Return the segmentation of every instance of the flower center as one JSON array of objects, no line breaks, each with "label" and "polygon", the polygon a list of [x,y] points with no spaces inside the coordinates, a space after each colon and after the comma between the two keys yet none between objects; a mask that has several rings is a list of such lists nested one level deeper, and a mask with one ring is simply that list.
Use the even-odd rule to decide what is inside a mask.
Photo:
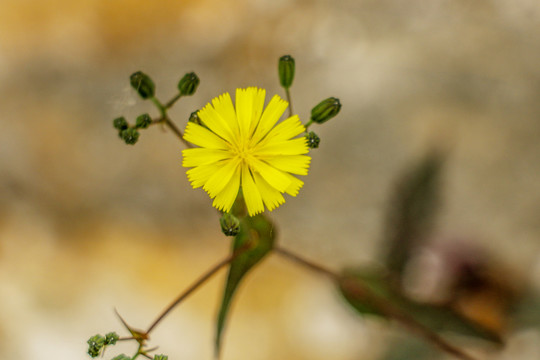
[{"label": "flower center", "polygon": [[249,147],[247,143],[242,143],[244,144],[236,144],[231,146],[231,150],[233,154],[237,157],[244,163],[248,164],[253,157],[254,152],[253,148]]}]

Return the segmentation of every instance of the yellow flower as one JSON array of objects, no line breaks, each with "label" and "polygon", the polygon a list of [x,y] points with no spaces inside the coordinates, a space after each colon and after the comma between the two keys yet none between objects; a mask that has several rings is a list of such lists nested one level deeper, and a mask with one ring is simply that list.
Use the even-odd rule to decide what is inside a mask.
[{"label": "yellow flower", "polygon": [[294,138],[306,130],[296,114],[275,125],[288,106],[286,101],[275,95],[264,110],[265,90],[252,87],[236,90],[236,109],[233,105],[230,95],[226,93],[214,99],[197,113],[202,125],[189,121],[185,130],[184,139],[200,147],[183,150],[183,166],[193,168],[186,172],[193,188],[202,187],[214,201],[212,205],[222,212],[229,212],[241,187],[249,215],[253,216],[264,211],[264,205],[271,211],[285,202],[282,192],[295,197],[304,183],[293,175],[307,175],[311,158],[307,156],[308,148],[304,137]]}]

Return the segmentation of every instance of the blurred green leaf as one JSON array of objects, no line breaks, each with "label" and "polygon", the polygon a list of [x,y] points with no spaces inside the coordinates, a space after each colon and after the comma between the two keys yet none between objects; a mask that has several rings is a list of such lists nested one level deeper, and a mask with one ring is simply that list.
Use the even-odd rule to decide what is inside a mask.
[{"label": "blurred green leaf", "polygon": [[215,350],[216,355],[220,354],[222,337],[232,299],[240,283],[248,272],[257,264],[272,250],[274,242],[275,236],[274,228],[272,224],[263,214],[250,217],[245,217],[241,220],[240,231],[233,241],[233,251],[243,248],[245,246],[250,246],[249,250],[241,254],[232,262],[230,266],[222,301],[217,320]]},{"label": "blurred green leaf", "polygon": [[391,342],[387,348],[386,352],[383,356],[382,360],[422,360],[433,359],[437,357],[437,355],[432,345],[425,342],[416,337],[408,335],[407,333],[402,333],[400,338]]},{"label": "blurred green leaf", "polygon": [[535,328],[540,329],[540,294],[530,291],[523,296],[518,302],[516,302],[512,310],[511,315],[512,325],[516,328]]},{"label": "blurred green leaf", "polygon": [[[380,298],[390,301],[392,301],[393,294],[390,290],[388,284],[388,278],[384,275],[382,271],[378,271],[374,269],[363,269],[359,270],[345,270],[345,278],[352,278],[358,281],[360,281],[363,286],[369,289],[372,293]],[[351,294],[340,282],[339,286],[340,292],[345,299],[355,310],[361,314],[381,316],[382,317],[386,317],[363,299],[359,299],[355,294]]]},{"label": "blurred green leaf", "polygon": [[400,179],[393,195],[390,200],[390,205],[385,224],[384,242],[388,248],[386,263],[388,269],[397,275],[401,275],[411,254],[428,236],[434,221],[438,202],[439,182],[440,174],[444,158],[440,152],[431,152],[420,163],[411,169]]},{"label": "blurred green leaf", "polygon": [[[353,279],[358,282],[361,286],[369,289],[373,295],[384,301],[388,302],[421,324],[435,332],[447,331],[479,338],[497,343],[502,343],[501,336],[461,316],[448,307],[416,302],[406,298],[391,287],[388,276],[382,271],[379,275],[372,269],[362,269],[364,270],[346,271],[344,279]],[[350,291],[340,283],[339,286],[340,292],[348,303],[361,315],[371,315],[387,317],[377,310],[369,301],[369,296],[362,298],[356,293]]]}]

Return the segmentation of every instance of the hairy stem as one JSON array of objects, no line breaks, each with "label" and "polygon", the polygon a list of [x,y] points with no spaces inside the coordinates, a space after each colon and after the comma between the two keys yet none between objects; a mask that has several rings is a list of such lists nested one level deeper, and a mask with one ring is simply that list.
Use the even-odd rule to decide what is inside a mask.
[{"label": "hairy stem", "polygon": [[312,261],[307,260],[300,256],[280,247],[276,247],[275,252],[294,262],[326,276],[339,283],[346,290],[349,295],[353,296],[358,300],[363,301],[367,303],[389,318],[393,319],[428,342],[448,353],[453,355],[462,360],[476,360],[464,352],[460,349],[449,343],[439,335],[423,325],[394,305],[386,300],[374,294],[371,290],[355,279],[346,278]]}]

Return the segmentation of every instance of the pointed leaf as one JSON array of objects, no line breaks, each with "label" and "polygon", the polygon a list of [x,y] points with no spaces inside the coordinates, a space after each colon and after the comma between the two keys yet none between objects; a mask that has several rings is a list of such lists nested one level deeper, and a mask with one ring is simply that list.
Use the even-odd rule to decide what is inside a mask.
[{"label": "pointed leaf", "polygon": [[265,257],[273,248],[275,233],[272,223],[262,214],[251,217],[245,217],[241,220],[240,231],[233,241],[233,251],[241,248],[249,244],[249,250],[241,254],[231,263],[217,320],[216,327],[215,354],[218,359],[221,349],[222,338],[232,300],[237,288],[247,273]]}]

